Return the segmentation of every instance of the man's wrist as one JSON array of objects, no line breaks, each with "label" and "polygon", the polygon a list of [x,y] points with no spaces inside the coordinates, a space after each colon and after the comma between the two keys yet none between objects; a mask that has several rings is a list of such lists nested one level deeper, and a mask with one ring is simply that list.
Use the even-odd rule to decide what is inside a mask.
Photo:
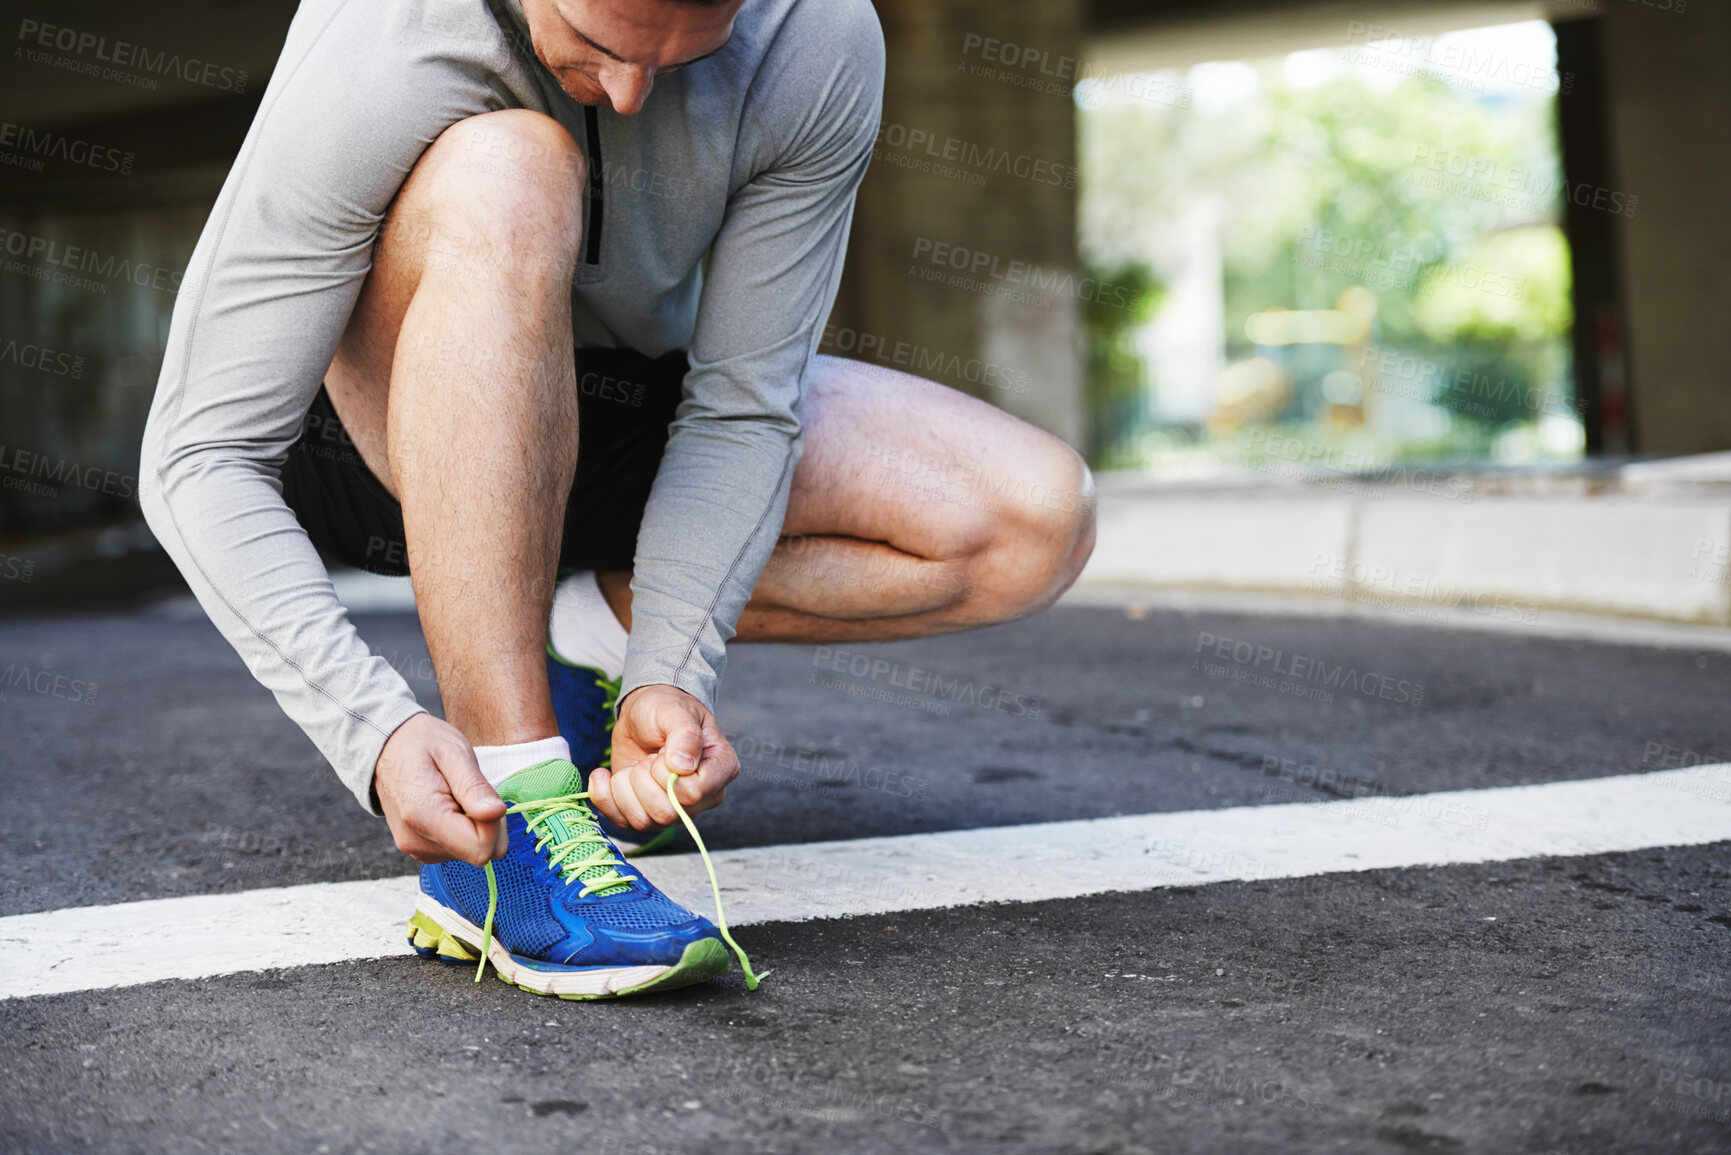
[{"label": "man's wrist", "polygon": [[657,687],[664,687],[687,692],[680,687],[671,683],[657,682],[641,683],[620,696],[618,710],[623,711],[626,703],[630,698],[640,691]]},{"label": "man's wrist", "polygon": [[372,813],[376,816],[386,815],[379,795],[377,781],[380,768],[392,739],[412,720],[430,712],[419,706],[394,727],[386,736],[373,760],[373,764],[367,776],[368,800]]}]

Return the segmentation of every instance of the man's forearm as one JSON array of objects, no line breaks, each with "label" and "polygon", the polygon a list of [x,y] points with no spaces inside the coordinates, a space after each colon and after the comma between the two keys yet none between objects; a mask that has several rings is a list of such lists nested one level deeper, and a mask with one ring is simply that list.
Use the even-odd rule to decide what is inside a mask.
[{"label": "man's forearm", "polygon": [[650,683],[676,686],[712,710],[725,662],[725,647],[778,539],[801,442],[788,429],[772,424],[708,422],[676,427],[639,534],[636,570],[632,578],[631,632],[621,696]]}]

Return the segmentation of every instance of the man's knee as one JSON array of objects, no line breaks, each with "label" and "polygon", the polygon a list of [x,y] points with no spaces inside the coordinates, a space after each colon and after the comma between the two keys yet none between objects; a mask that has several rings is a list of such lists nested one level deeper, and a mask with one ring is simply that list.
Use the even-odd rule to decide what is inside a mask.
[{"label": "man's knee", "polygon": [[577,253],[581,229],[581,194],[585,180],[584,158],[567,131],[550,117],[526,109],[509,109],[467,118],[448,127],[421,158],[401,194],[413,203],[401,207],[423,225],[431,258],[453,258],[481,269],[498,265],[519,273],[531,264],[544,263],[569,269]]},{"label": "man's knee", "polygon": [[1095,493],[1093,477],[1079,454],[1054,436],[1039,452],[1029,455],[1015,485],[1007,486],[995,511],[993,543],[984,561],[991,573],[974,587],[986,604],[982,608],[995,620],[1013,620],[1047,608],[1074,583],[1092,552],[1095,538]]}]

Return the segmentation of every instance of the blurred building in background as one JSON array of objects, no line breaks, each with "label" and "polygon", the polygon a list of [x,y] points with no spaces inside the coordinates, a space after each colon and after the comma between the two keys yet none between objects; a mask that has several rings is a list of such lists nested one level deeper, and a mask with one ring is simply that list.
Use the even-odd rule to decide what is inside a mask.
[{"label": "blurred building in background", "polygon": [[[8,42],[0,69],[0,429],[0,537],[29,536],[31,556],[51,569],[68,550],[117,554],[151,542],[140,521],[135,497],[140,435],[152,397],[176,292],[199,232],[254,114],[296,6],[277,0],[146,5],[66,0],[50,4],[6,0],[0,25]],[[66,534],[89,526],[106,532]]]},{"label": "blurred building in background", "polygon": [[[1245,462],[1272,437],[1295,437],[1346,466],[1404,456],[1532,460],[1576,454],[1681,454],[1731,448],[1730,224],[1722,210],[1731,135],[1731,8],[1682,0],[1356,4],[1299,0],[877,0],[890,52],[883,125],[858,206],[845,281],[824,349],[906,370],[982,395],[1084,447],[1097,465],[1143,468],[1166,451]],[[151,6],[107,0],[4,0],[7,51],[0,75],[0,538],[18,539],[135,522],[137,447],[181,273],[261,97],[295,5],[287,0],[194,0]],[[143,538],[110,530],[99,548],[122,551]]]}]

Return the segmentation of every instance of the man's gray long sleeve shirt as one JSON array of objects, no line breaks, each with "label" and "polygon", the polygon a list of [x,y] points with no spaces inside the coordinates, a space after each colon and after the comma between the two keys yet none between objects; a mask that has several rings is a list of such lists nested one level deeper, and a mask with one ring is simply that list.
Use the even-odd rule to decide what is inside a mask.
[{"label": "man's gray long sleeve shirt", "polygon": [[218,627],[366,806],[378,753],[393,730],[421,709],[404,679],[358,637],[311,542],[283,500],[280,473],[370,269],[372,248],[390,202],[425,149],[452,123],[493,110],[526,107],[564,124],[600,178],[599,196],[585,195],[584,244],[571,292],[577,347],[627,347],[652,356],[687,347],[691,369],[640,531],[624,689],[670,683],[713,707],[727,642],[777,539],[799,450],[800,390],[838,284],[854,198],[879,126],[883,65],[882,37],[869,0],[747,0],[721,53],[659,79],[639,115],[587,110],[566,95],[532,53],[519,0],[302,0],[259,111],[197,245],[180,291],[142,452],[141,497],[149,523]]}]

